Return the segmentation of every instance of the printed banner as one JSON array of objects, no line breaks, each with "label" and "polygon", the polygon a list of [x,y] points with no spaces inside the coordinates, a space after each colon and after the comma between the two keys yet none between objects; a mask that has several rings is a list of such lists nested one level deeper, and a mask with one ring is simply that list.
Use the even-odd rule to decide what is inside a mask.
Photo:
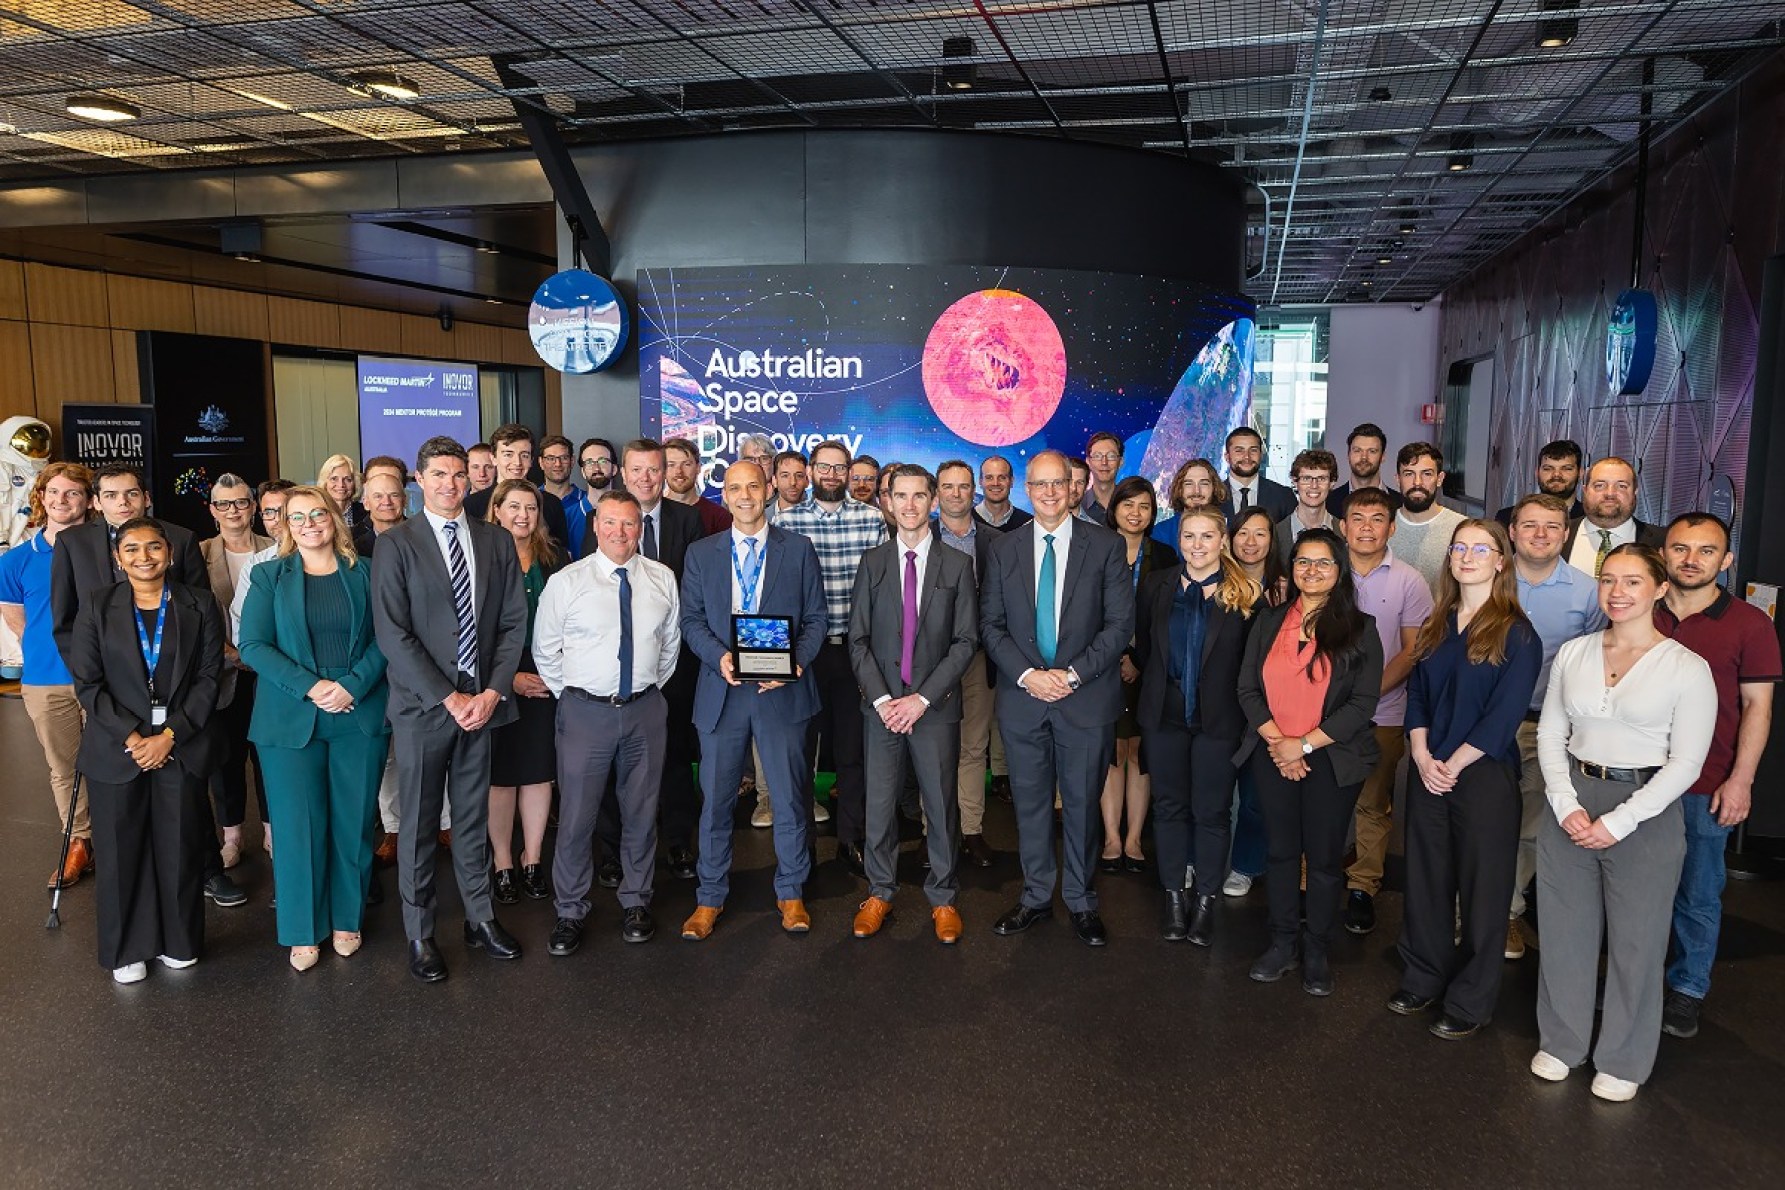
[{"label": "printed banner", "polygon": [[445,435],[468,447],[479,440],[481,425],[477,368],[474,364],[361,356],[358,360],[361,460],[387,454],[413,466],[419,446],[433,436]]},{"label": "printed banner", "polygon": [[154,491],[153,458],[155,411],[152,406],[93,403],[64,403],[61,408],[62,440],[59,457],[94,469],[113,464],[134,466],[142,471],[146,491]]}]

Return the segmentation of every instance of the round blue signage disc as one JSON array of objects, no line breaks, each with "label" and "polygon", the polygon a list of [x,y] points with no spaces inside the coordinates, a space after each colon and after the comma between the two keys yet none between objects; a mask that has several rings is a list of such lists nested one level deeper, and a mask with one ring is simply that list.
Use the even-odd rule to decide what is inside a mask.
[{"label": "round blue signage disc", "polygon": [[597,372],[612,365],[624,350],[631,325],[627,303],[609,281],[586,270],[574,269],[558,272],[541,284],[534,296],[529,312],[528,329],[533,345],[544,362],[562,372],[578,374]]}]

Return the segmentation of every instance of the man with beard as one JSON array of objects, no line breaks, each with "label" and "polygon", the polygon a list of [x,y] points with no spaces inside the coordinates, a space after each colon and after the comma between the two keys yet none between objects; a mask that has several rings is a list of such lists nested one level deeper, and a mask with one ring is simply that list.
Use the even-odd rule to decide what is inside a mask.
[{"label": "man with beard", "polygon": [[1013,485],[1013,469],[1009,460],[997,454],[984,460],[980,468],[980,483],[984,496],[973,513],[984,523],[1002,531],[1018,530],[1031,519],[1031,514],[1015,507],[1009,499]]},{"label": "man with beard", "polygon": [[870,455],[862,455],[852,463],[848,477],[848,490],[851,498],[861,503],[878,506],[878,500],[881,466],[877,459]]},{"label": "man with beard", "polygon": [[1596,579],[1603,560],[1614,547],[1633,541],[1660,550],[1664,547],[1666,534],[1662,527],[1639,521],[1634,515],[1638,494],[1638,476],[1633,464],[1620,457],[1606,456],[1592,465],[1587,474],[1584,516],[1573,519],[1563,554],[1570,564]]},{"label": "man with beard", "polygon": [[703,532],[709,536],[729,528],[732,518],[722,505],[701,494],[699,450],[693,442],[685,438],[673,438],[664,442],[665,462],[665,499],[694,507],[700,515]]},{"label": "man with beard", "polygon": [[1261,475],[1264,445],[1261,435],[1248,426],[1241,426],[1230,432],[1226,440],[1224,455],[1229,471],[1228,498],[1221,507],[1231,529],[1240,514],[1257,505],[1267,508],[1274,523],[1289,515],[1296,506],[1297,498],[1291,489]]},{"label": "man with beard", "polygon": [[1434,590],[1446,566],[1453,530],[1465,519],[1460,513],[1437,504],[1445,477],[1442,452],[1432,443],[1416,442],[1403,447],[1397,457],[1397,475],[1403,504],[1396,516],[1396,556],[1414,567]]},{"label": "man with beard", "polygon": [[1086,511],[1086,494],[1090,489],[1091,473],[1088,463],[1082,458],[1072,456],[1067,459],[1069,470],[1069,494],[1071,501],[1072,514],[1076,519],[1104,528],[1108,527],[1102,518],[1093,516]]},{"label": "man with beard", "polygon": [[[1577,496],[1582,458],[1581,448],[1573,440],[1563,439],[1550,442],[1541,449],[1536,470],[1537,492],[1555,496],[1562,500],[1570,518],[1581,517],[1584,513],[1584,507]],[[1510,505],[1495,514],[1497,520],[1510,531],[1515,505]]]},{"label": "man with beard", "polygon": [[1375,423],[1362,423],[1354,428],[1346,438],[1350,478],[1347,483],[1336,485],[1327,497],[1327,509],[1332,516],[1341,520],[1346,516],[1347,498],[1353,491],[1372,488],[1384,491],[1390,500],[1391,510],[1398,510],[1402,504],[1399,494],[1383,484],[1380,469],[1386,450],[1386,435]]},{"label": "man with beard", "polygon": [[[976,652],[961,681],[961,724],[957,789],[962,834],[961,859],[982,869],[992,867],[994,857],[983,833],[987,773],[995,700],[990,667],[981,645],[976,640]],[[990,546],[1002,534],[973,516],[974,481],[972,468],[963,460],[948,460],[938,467],[938,504],[934,529],[940,542],[967,555],[971,560],[971,574],[976,584],[988,565]],[[1007,765],[1003,780],[1008,789]]]},{"label": "man with beard", "polygon": [[774,457],[772,479],[775,496],[770,505],[768,516],[769,523],[774,523],[779,514],[791,510],[806,501],[809,485],[809,476],[807,459],[801,452],[790,450],[780,452]]},{"label": "man with beard", "polygon": [[1774,683],[1782,679],[1780,646],[1774,622],[1756,608],[1731,596],[1717,581],[1733,563],[1728,526],[1715,515],[1695,511],[1678,517],[1667,528],[1663,553],[1669,581],[1664,604],[1657,604],[1653,614],[1657,629],[1700,655],[1711,667],[1719,698],[1713,740],[1698,778],[1681,799],[1687,849],[1673,908],[1673,942],[1667,969],[1662,1031],[1682,1039],[1696,1035],[1719,938],[1727,833],[1748,817],[1756,768],[1769,736]]},{"label": "man with beard", "polygon": [[847,640],[855,578],[863,553],[887,539],[887,527],[877,504],[857,501],[848,494],[852,460],[847,446],[831,440],[812,449],[813,499],[781,515],[775,527],[809,538],[817,553],[828,614],[825,642],[811,666],[820,704],[808,727],[805,772],[809,776],[815,769],[819,734],[828,738],[836,774],[835,796],[839,859],[858,876],[865,876],[862,847],[865,840],[865,779],[863,763],[864,723],[860,689],[851,663]]}]

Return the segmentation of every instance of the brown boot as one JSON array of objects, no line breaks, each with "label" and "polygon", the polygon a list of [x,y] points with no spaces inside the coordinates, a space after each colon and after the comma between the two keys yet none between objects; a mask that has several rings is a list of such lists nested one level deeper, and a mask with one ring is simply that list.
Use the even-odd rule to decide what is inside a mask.
[{"label": "brown boot", "polygon": [[64,888],[77,884],[83,876],[91,873],[94,868],[93,854],[89,840],[77,837],[71,840],[66,861],[60,873],[53,873],[47,884],[47,888],[56,888],[59,882]]},{"label": "brown boot", "polygon": [[722,907],[698,906],[681,927],[681,937],[686,940],[696,941],[703,940],[710,936],[722,911]]}]

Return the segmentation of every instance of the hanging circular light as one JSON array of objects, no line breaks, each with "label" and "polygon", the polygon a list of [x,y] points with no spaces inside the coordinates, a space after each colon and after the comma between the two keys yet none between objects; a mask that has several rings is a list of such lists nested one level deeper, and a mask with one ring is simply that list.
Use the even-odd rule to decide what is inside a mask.
[{"label": "hanging circular light", "polygon": [[117,123],[139,119],[142,114],[141,109],[135,105],[110,96],[97,94],[78,94],[68,96],[65,102],[65,111],[79,118],[106,123]]}]

